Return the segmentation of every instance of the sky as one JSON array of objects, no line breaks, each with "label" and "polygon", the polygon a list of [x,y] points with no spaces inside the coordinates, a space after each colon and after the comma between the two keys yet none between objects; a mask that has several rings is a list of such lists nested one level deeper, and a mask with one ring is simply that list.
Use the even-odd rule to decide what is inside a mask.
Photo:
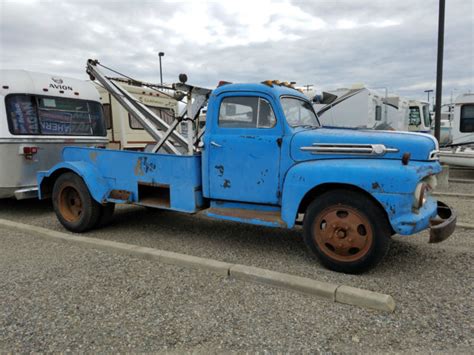
[{"label": "sky", "polygon": [[[312,84],[317,91],[327,90],[360,84],[417,99],[427,99],[424,90],[435,89],[438,15],[438,0],[402,0],[392,1],[370,0],[317,0],[309,1],[287,0],[154,1],[74,0],[49,1],[31,0],[0,1],[0,69],[23,69],[86,79],[85,66],[87,58],[98,59],[102,64],[140,80],[159,83],[158,51],[166,53],[162,60],[164,82],[176,82],[180,73],[186,73],[190,84],[212,88],[221,80],[236,82],[258,82],[268,79],[295,81],[299,85]],[[446,6],[443,97],[448,102],[451,97],[474,89],[474,0],[448,0]]]}]

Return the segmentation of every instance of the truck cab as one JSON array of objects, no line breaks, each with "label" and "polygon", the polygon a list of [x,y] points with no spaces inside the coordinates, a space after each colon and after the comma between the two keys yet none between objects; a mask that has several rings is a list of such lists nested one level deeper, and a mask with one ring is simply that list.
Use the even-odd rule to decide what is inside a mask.
[{"label": "truck cab", "polygon": [[130,203],[191,213],[202,213],[211,217],[273,227],[290,228],[302,223],[305,243],[324,265],[332,270],[351,273],[363,272],[377,264],[387,252],[392,234],[410,235],[431,228],[431,242],[443,241],[454,231],[456,218],[451,209],[431,196],[430,192],[436,185],[436,176],[440,171],[437,140],[426,134],[353,130],[321,127],[310,101],[300,92],[290,86],[273,81],[251,84],[225,84],[209,93],[205,132],[200,140],[196,140],[195,151],[187,155],[176,155],[164,153],[128,152],[99,149],[66,148],[63,153],[63,162],[48,171],[39,173],[40,198],[52,197],[58,219],[69,230],[80,232],[106,224],[115,203]]}]

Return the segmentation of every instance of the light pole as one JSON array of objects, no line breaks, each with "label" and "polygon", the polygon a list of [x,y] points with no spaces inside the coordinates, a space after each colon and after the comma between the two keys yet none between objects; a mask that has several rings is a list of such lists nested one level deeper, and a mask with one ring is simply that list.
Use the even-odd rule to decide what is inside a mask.
[{"label": "light pole", "polygon": [[439,0],[438,30],[438,39],[437,62],[436,91],[435,119],[434,135],[439,142],[440,136],[441,113],[442,95],[442,87],[443,65],[444,38],[445,11],[445,0]]},{"label": "light pole", "polygon": [[427,100],[429,104],[430,102],[430,93],[431,93],[435,90],[429,89],[431,90],[424,90],[425,93],[427,93]]},{"label": "light pole", "polygon": [[163,84],[162,67],[162,60],[161,58],[166,54],[163,52],[159,52],[158,54],[159,58],[160,72],[160,82],[162,86]]}]

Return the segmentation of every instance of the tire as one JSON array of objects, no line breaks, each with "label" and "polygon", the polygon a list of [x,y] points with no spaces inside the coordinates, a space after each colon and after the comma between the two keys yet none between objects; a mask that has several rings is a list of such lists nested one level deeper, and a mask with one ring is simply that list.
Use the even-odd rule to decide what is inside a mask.
[{"label": "tire", "polygon": [[55,182],[52,195],[53,207],[59,221],[67,230],[79,233],[84,232],[96,226],[100,216],[101,209],[101,205],[94,200],[90,194],[88,189],[82,178],[76,174],[71,172],[62,174]]},{"label": "tire", "polygon": [[390,245],[391,229],[387,218],[383,210],[363,194],[355,191],[339,189],[327,192],[315,199],[309,206],[306,212],[303,225],[305,243],[310,251],[315,255],[325,267],[334,271],[352,274],[364,272],[375,266],[386,254]]},{"label": "tire", "polygon": [[113,203],[107,203],[104,205],[100,205],[100,210],[99,217],[97,223],[95,227],[100,228],[101,228],[107,225],[111,222],[114,212],[115,208],[115,204]]}]

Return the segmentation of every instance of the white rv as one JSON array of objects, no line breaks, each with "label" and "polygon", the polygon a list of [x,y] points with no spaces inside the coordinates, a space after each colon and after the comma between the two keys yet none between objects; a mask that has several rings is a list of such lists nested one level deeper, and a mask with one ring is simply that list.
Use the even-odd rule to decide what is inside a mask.
[{"label": "white rv", "polygon": [[409,107],[410,111],[409,116],[409,130],[411,131],[425,133],[430,133],[431,123],[431,119],[429,107],[429,103],[416,100],[409,100]]},{"label": "white rv", "polygon": [[387,105],[383,105],[384,96],[379,95],[376,91],[363,87],[348,89],[345,88],[323,92],[321,97],[316,96],[313,106],[323,126],[370,129],[391,129],[387,121],[387,115],[388,109]]},{"label": "white rv", "polygon": [[474,142],[474,93],[467,93],[460,95],[455,99],[454,108],[451,131],[453,144],[456,144],[470,142]]},{"label": "white rv", "polygon": [[474,167],[474,93],[466,93],[457,97],[454,104],[454,110],[452,115],[451,126],[452,143],[453,145],[451,149],[443,149],[440,153],[440,160],[444,163],[452,165],[456,165],[470,167]]},{"label": "white rv", "polygon": [[[96,84],[104,110],[107,133],[110,142],[109,146],[114,149],[137,150],[144,150],[146,146],[156,143],[154,139],[150,136],[137,120],[136,120],[100,85]],[[142,86],[138,83],[126,82],[122,80],[115,79],[113,80],[135,97],[139,101],[143,103],[150,109],[167,123],[171,123],[178,112],[178,101],[165,92],[154,90],[148,87]]]},{"label": "white rv", "polygon": [[36,197],[37,190],[36,173],[40,170],[47,170],[60,161],[62,148],[70,145],[79,146],[106,146],[107,140],[102,108],[97,90],[90,82],[53,75],[17,70],[0,70],[0,198],[16,197],[18,199]]}]

